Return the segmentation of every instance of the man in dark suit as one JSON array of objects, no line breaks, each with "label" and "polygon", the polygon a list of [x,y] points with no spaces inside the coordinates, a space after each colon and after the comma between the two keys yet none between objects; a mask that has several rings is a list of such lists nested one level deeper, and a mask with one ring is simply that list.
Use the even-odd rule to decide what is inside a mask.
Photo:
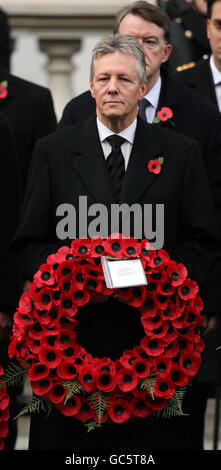
[{"label": "man in dark suit", "polygon": [[[7,118],[0,112],[0,136],[1,148],[0,169],[1,181],[0,190],[1,212],[1,220],[0,243],[1,248],[0,257],[0,364],[6,369],[9,363],[8,352],[8,347],[12,324],[14,310],[19,298],[19,293],[16,288],[17,284],[17,272],[11,252],[10,247],[11,242],[16,230],[21,206],[21,183],[19,173],[19,164],[15,141]],[[15,443],[16,437],[16,423],[12,417],[12,413],[15,412],[15,396],[16,394],[14,390],[10,390],[10,408],[9,433],[5,442],[5,449],[12,449]]]},{"label": "man in dark suit", "polygon": [[[165,127],[182,133],[195,139],[199,142],[209,175],[217,214],[217,220],[220,220],[220,230],[221,228],[221,162],[220,158],[221,138],[221,122],[219,113],[212,104],[208,103],[205,99],[198,96],[187,87],[177,81],[168,71],[163,68],[161,64],[166,64],[171,52],[170,38],[170,21],[166,13],[157,7],[142,1],[130,5],[120,10],[116,17],[115,28],[115,33],[135,35],[143,45],[146,61],[146,70],[148,82],[148,91],[145,98],[150,101],[142,117],[150,123],[154,121],[156,114],[163,107],[170,107],[173,113],[172,119],[158,122],[157,126]],[[64,109],[59,125],[61,127],[79,122],[89,118],[95,111],[96,103],[88,90],[69,102]]]},{"label": "man in dark suit", "polygon": [[30,160],[36,140],[41,137],[47,135],[55,130],[57,124],[52,97],[50,91],[46,88],[33,83],[16,76],[9,74],[6,69],[0,66],[0,112],[6,115],[10,123],[16,142],[18,152],[23,194],[26,182],[28,168]]},{"label": "man in dark suit", "polygon": [[207,33],[211,48],[212,54],[208,59],[200,61],[196,66],[188,70],[182,71],[177,74],[178,79],[191,87],[207,98],[218,107],[218,108],[221,113],[221,55],[220,51],[221,33],[221,2],[218,0],[208,0],[207,27]]},{"label": "man in dark suit", "polygon": [[[196,142],[178,133],[145,123],[137,116],[138,103],[146,92],[146,82],[145,59],[140,45],[134,37],[114,36],[98,43],[93,54],[90,83],[90,90],[96,102],[96,115],[84,122],[64,128],[37,142],[31,163],[26,194],[14,245],[14,250],[26,278],[30,281],[41,263],[45,262],[49,254],[53,253],[64,243],[69,244],[71,240],[62,240],[58,237],[57,226],[58,222],[57,209],[63,203],[75,205],[77,221],[79,216],[79,196],[86,195],[89,208],[95,203],[101,203],[105,205],[109,214],[113,203],[139,204],[143,212],[146,203],[164,203],[164,247],[172,257],[186,264],[190,277],[198,282],[201,287],[205,284],[216,241],[212,202],[206,170]],[[80,451],[91,450],[103,451],[118,450],[130,451],[150,449],[173,449],[192,448],[189,439],[189,418],[185,416],[166,422],[150,417],[120,426],[113,424],[87,434],[82,423],[56,412],[46,418],[35,414],[31,420],[30,449],[61,449],[74,447]],[[105,315],[102,304],[88,305],[81,310],[81,343],[93,354],[119,357],[125,344],[136,344],[141,332],[126,304],[119,306],[113,298],[106,302]],[[112,153],[109,136],[122,137],[120,162],[123,166],[119,173],[109,171],[109,157]],[[162,171],[156,175],[148,171],[148,161],[160,155],[164,157]],[[88,225],[94,217],[88,215]]]}]

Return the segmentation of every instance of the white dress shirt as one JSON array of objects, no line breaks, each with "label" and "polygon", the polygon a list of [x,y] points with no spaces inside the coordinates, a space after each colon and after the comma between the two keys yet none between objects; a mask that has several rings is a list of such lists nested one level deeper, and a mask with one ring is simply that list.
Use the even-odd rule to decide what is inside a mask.
[{"label": "white dress shirt", "polygon": [[[132,124],[118,134],[116,134],[126,139],[126,141],[122,144],[121,149],[125,162],[125,171],[126,171],[128,164],[133,143],[137,124],[137,117],[132,123]],[[107,127],[97,118],[97,123],[98,131],[103,151],[105,159],[108,157],[112,150],[111,146],[106,140],[106,138],[112,135],[114,135],[113,131],[112,131]]]},{"label": "white dress shirt", "polygon": [[147,121],[148,123],[152,123],[155,117],[158,106],[159,99],[161,88],[161,79],[160,75],[156,83],[152,89],[146,94],[144,98],[145,98],[149,101],[150,105],[151,106],[147,106],[146,111],[145,109]]},{"label": "white dress shirt", "polygon": [[217,68],[214,62],[214,58],[212,54],[211,56],[210,59],[210,65],[212,73],[215,89],[219,110],[221,113],[221,73]]}]

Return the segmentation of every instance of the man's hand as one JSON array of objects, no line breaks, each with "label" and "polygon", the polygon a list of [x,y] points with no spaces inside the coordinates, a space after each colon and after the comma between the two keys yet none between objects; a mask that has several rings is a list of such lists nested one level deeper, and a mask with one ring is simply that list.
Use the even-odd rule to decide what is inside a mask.
[{"label": "man's hand", "polygon": [[9,317],[8,315],[3,312],[0,312],[0,340],[8,338],[10,334],[10,329],[12,325],[12,321]]},{"label": "man's hand", "polygon": [[209,333],[209,332],[217,327],[218,323],[218,317],[215,315],[210,317],[203,316],[204,321],[203,322],[203,334],[204,336]]}]

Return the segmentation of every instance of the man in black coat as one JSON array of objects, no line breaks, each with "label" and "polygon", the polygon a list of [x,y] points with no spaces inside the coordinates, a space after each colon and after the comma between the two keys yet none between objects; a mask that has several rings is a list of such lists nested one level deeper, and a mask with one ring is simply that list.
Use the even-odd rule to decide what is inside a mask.
[{"label": "man in black coat", "polygon": [[200,61],[196,66],[188,70],[185,70],[177,73],[177,79],[178,79],[189,86],[195,91],[195,90],[205,97],[218,107],[218,108],[221,113],[221,83],[220,85],[221,77],[221,56],[220,52],[221,32],[221,2],[218,0],[208,0],[207,27],[207,33],[210,43],[212,53],[210,57],[205,60]]},{"label": "man in black coat", "polygon": [[[17,302],[19,293],[16,289],[17,281],[17,272],[11,252],[10,247],[11,242],[16,230],[21,206],[21,183],[19,173],[19,164],[15,141],[7,118],[0,112],[0,136],[1,148],[0,169],[1,181],[0,190],[1,212],[1,220],[0,243],[1,248],[0,259],[0,364],[6,369],[9,363],[8,352],[8,348],[9,340],[12,324],[14,309]],[[12,417],[10,417],[9,424],[9,434],[5,442],[5,449],[12,449],[16,438],[16,424]],[[15,412],[15,392],[10,390],[10,413]]]},{"label": "man in black coat", "polygon": [[[141,117],[153,123],[157,114],[164,106],[173,112],[172,118],[162,116],[154,126],[159,127],[165,127],[172,131],[177,131],[197,140],[200,145],[209,176],[218,223],[221,231],[221,161],[220,157],[221,139],[221,123],[219,111],[204,98],[197,95],[187,87],[176,80],[163,66],[167,61],[171,53],[170,36],[170,21],[167,15],[160,9],[142,1],[123,8],[116,16],[115,33],[135,35],[143,45],[146,61],[146,71],[148,83],[148,91],[145,97],[151,102]],[[208,391],[207,383],[213,383],[217,380],[216,357],[216,344],[214,340],[214,331],[213,327],[216,320],[215,313],[219,313],[219,306],[217,312],[214,305],[210,315],[207,319],[209,327],[207,337],[208,349],[204,357],[200,380],[207,382],[201,391],[202,403],[197,397],[193,399],[192,424],[192,437],[196,444],[196,448],[202,448],[203,442],[203,431],[204,411],[206,406]],[[71,100],[65,107],[59,127],[76,123],[88,118],[95,112],[96,104],[89,91]],[[214,298],[213,285],[208,290],[208,295]],[[199,423],[199,428],[195,429],[195,424]],[[197,415],[195,419],[194,415],[195,411]],[[208,341],[211,335],[212,340]]]},{"label": "man in black coat", "polygon": [[[61,129],[47,137],[39,140],[36,146],[31,163],[26,194],[14,245],[14,250],[26,278],[31,281],[40,264],[45,262],[49,254],[53,253],[64,243],[69,244],[72,239],[60,239],[58,229],[58,209],[63,203],[74,205],[78,221],[80,211],[79,196],[86,196],[89,209],[95,202],[104,204],[109,214],[113,203],[139,204],[143,212],[146,204],[164,204],[164,247],[174,259],[181,261],[186,265],[190,276],[198,282],[201,287],[205,284],[216,244],[216,229],[214,223],[212,202],[207,174],[197,143],[191,139],[175,132],[145,123],[137,117],[138,105],[146,90],[145,61],[141,48],[135,38],[113,37],[99,42],[95,49],[92,63],[90,89],[96,103],[97,115],[86,121]],[[96,430],[92,434],[87,434],[82,423],[63,416],[59,413],[53,413],[47,418],[35,414],[31,421],[30,449],[72,449],[106,451],[113,449],[132,451],[158,448],[171,449],[191,448],[189,437],[189,420],[187,416],[160,423],[153,418],[149,418],[127,423],[122,426],[107,424],[102,431]],[[123,341],[128,344],[132,341],[136,344],[140,333],[125,305],[118,306],[113,299],[105,303],[105,316],[102,306],[90,304],[81,310],[84,346],[94,354],[118,357],[122,350]],[[109,156],[108,137],[114,133],[126,139],[122,146],[125,171],[119,197],[116,194],[106,160]],[[148,162],[160,155],[165,159],[159,175],[148,172]],[[138,68],[135,57],[142,59]],[[88,225],[94,218],[88,215]],[[129,150],[129,163],[125,147]],[[76,238],[80,234],[77,225]],[[99,336],[97,330],[99,324]]]},{"label": "man in black coat", "polygon": [[[170,108],[173,113],[173,117],[164,121],[162,120],[155,125],[165,127],[176,131],[195,139],[199,142],[209,175],[215,204],[221,229],[221,160],[220,156],[221,140],[221,121],[219,113],[212,104],[208,103],[205,99],[198,96],[187,87],[176,80],[161,64],[166,64],[171,52],[170,39],[170,20],[164,11],[145,2],[137,2],[121,10],[116,17],[115,32],[134,35],[143,43],[147,66],[148,91],[145,97],[150,100],[152,105],[148,107],[143,119],[148,119],[149,123],[154,122],[155,115],[164,107]],[[59,127],[70,125],[87,119],[95,113],[96,105],[89,91],[87,91],[68,102],[64,110],[62,117],[59,123]],[[162,49],[156,46],[145,44],[154,34],[156,43],[162,40],[166,43]]]},{"label": "man in black coat", "polygon": [[0,66],[0,112],[6,115],[10,123],[16,142],[18,152],[23,194],[25,189],[28,167],[35,143],[39,138],[49,134],[55,130],[57,125],[53,102],[50,90],[46,88],[23,79],[8,73],[6,69]]}]

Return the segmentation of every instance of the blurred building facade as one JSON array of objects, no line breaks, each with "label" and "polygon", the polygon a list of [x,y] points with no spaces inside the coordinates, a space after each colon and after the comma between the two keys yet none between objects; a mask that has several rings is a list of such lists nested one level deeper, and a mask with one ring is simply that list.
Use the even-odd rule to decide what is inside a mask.
[{"label": "blurred building facade", "polygon": [[[88,81],[91,53],[94,46],[101,37],[112,33],[115,15],[119,8],[131,2],[127,0],[113,0],[109,3],[102,0],[56,0],[2,0],[0,6],[8,15],[8,19],[11,31],[11,42],[12,46],[11,61],[11,73],[44,86],[50,88],[54,101],[57,117],[60,119],[64,106],[71,98],[88,89]],[[156,0],[150,0],[150,3],[156,4]]]}]

